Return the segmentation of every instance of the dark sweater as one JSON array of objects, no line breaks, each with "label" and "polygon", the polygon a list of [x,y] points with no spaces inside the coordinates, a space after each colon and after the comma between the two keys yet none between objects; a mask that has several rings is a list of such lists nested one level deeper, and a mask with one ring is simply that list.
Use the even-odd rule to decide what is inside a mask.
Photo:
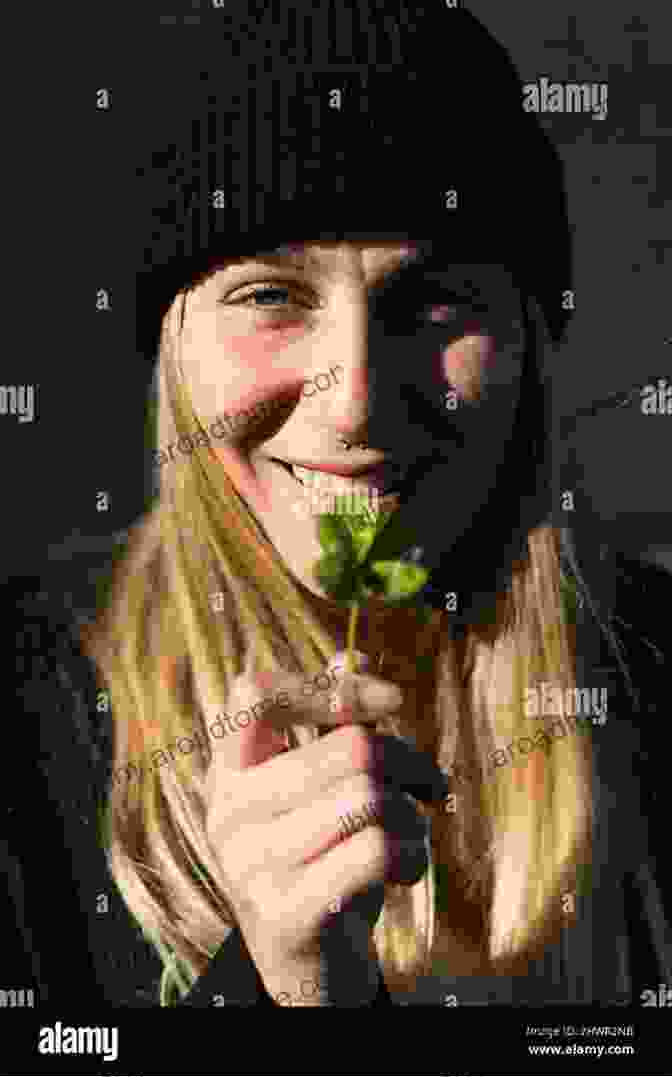
[{"label": "dark sweater", "polygon": [[[158,1006],[161,963],[132,920],[110,876],[96,837],[96,804],[111,768],[110,717],[96,711],[97,676],[76,640],[76,620],[89,603],[51,569],[38,577],[14,579],[2,585],[2,615],[16,644],[16,666],[6,670],[18,683],[18,701],[8,721],[5,779],[0,797],[0,863],[9,882],[1,914],[5,930],[2,988],[35,988],[36,1004],[86,1000],[110,1006]],[[600,683],[609,683],[608,721],[594,726],[597,826],[591,888],[577,896],[579,919],[524,977],[491,980],[477,977],[423,981],[412,998],[394,997],[399,1002],[432,1002],[454,993],[460,1004],[641,1003],[641,992],[672,984],[672,887],[665,867],[668,845],[663,801],[666,755],[669,744],[665,673],[672,651],[667,620],[672,599],[672,575],[662,568],[614,555],[615,588],[614,627],[641,700],[636,714],[607,646],[599,664],[608,667]],[[206,1007],[257,997],[259,1004],[273,1005],[237,929],[222,946],[182,1005]],[[393,1001],[382,983],[376,1003],[389,1004]]]}]

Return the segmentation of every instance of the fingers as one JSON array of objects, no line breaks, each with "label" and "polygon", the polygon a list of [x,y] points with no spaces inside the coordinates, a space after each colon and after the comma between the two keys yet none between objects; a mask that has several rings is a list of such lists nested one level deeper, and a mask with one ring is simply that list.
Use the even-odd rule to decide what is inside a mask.
[{"label": "fingers", "polygon": [[[339,729],[305,747],[301,752],[291,752],[279,762],[286,777],[287,785],[299,789],[304,789],[313,796],[359,774],[367,777],[381,788],[386,784],[403,790],[421,801],[443,800],[449,791],[448,783],[430,756],[399,739],[388,735],[375,733],[357,725]],[[272,761],[266,770],[269,776],[274,768]]]},{"label": "fingers", "polygon": [[[384,715],[397,711],[403,703],[403,695],[396,685],[369,674],[338,674],[333,672],[321,675],[320,687],[316,687],[318,681],[288,673],[273,674],[273,691],[263,695],[264,676],[254,678],[255,684],[250,690],[252,695],[257,694],[257,703],[263,703],[264,721],[281,730],[291,724],[300,725],[314,724],[337,727],[346,721],[369,722],[374,725]],[[350,714],[336,713],[332,710],[331,697],[340,698],[350,709]],[[326,688],[327,679],[331,684]]]},{"label": "fingers", "polygon": [[292,890],[292,902],[302,910],[304,917],[317,918],[324,915],[329,903],[338,897],[345,905],[374,884],[391,884],[412,885],[422,878],[428,867],[427,851],[424,839],[407,839],[388,834],[381,826],[368,827],[332,849],[298,873],[296,883]]},{"label": "fingers", "polygon": [[[381,718],[398,710],[403,702],[403,696],[397,687],[379,678],[362,675],[343,675],[340,684],[333,670],[310,679],[289,673],[246,673],[237,679],[225,707],[212,710],[206,721],[213,754],[213,766],[220,770],[241,771],[261,763],[285,750],[285,730],[292,725],[335,727],[354,721],[375,725]],[[340,691],[340,698],[350,699],[351,709],[340,714],[331,710],[330,696]]]},{"label": "fingers", "polygon": [[290,870],[306,865],[369,826],[378,826],[398,840],[422,843],[428,827],[409,797],[400,792],[381,788],[364,775],[356,775],[312,803],[296,810],[276,821],[272,828],[275,851],[269,850],[269,857],[274,858],[280,866]]},{"label": "fingers", "polygon": [[[398,708],[403,701],[400,690],[378,678],[363,677],[356,689],[360,703],[343,718],[330,710],[330,696],[339,688],[339,677],[351,682],[353,677],[342,676],[338,655],[334,657],[327,672],[309,678],[285,672],[259,672],[256,653],[251,649],[242,674],[235,679],[225,707],[210,708],[205,722],[213,756],[206,780],[206,796],[208,804],[215,789],[224,797],[233,776],[258,766],[286,751],[286,729],[292,725],[319,725],[325,727],[335,727],[356,715],[358,721],[374,723]],[[340,685],[344,693],[356,691],[352,684]]]},{"label": "fingers", "polygon": [[227,790],[232,798],[224,806],[232,826],[240,813],[251,821],[261,821],[309,803],[332,787],[342,788],[343,782],[359,775],[366,776],[380,788],[389,785],[409,793],[416,799],[427,801],[444,799],[449,790],[448,784],[430,756],[397,738],[368,731],[360,725],[350,725],[333,731],[298,750],[285,753],[242,775],[222,775],[218,786]]},{"label": "fingers", "polygon": [[[228,858],[245,862],[244,879],[257,881],[262,875],[276,906],[276,916],[290,915],[303,924],[309,935],[326,916],[335,898],[344,906],[375,884],[394,884],[411,885],[419,880],[427,869],[426,824],[409,798],[398,792],[372,788],[365,778],[358,776],[338,790],[277,819],[270,824],[261,822],[243,837],[242,830],[230,827]],[[284,894],[292,909],[277,908]],[[263,895],[257,898],[260,908],[264,905]],[[363,808],[357,819],[353,818]]]}]

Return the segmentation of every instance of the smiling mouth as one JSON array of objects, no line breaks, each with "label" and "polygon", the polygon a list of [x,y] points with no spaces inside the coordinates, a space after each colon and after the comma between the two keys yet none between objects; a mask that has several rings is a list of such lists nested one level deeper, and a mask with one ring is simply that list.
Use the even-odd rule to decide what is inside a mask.
[{"label": "smiling mouth", "polygon": [[[410,467],[391,469],[388,477],[378,479],[375,486],[369,477],[367,481],[367,472],[355,477],[338,476],[328,472],[322,472],[317,469],[310,469],[290,464],[278,458],[270,458],[272,462],[282,467],[298,483],[307,489],[316,488],[329,489],[336,493],[348,493],[352,491],[363,493],[369,488],[376,488],[380,497],[395,496],[401,497],[415,487],[415,483],[410,473],[414,468]],[[380,470],[376,468],[371,472]]]}]

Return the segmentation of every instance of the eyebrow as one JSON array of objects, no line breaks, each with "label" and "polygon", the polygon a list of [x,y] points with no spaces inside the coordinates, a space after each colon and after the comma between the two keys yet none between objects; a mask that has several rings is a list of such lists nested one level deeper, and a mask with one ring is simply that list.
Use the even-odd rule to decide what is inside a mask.
[{"label": "eyebrow", "polygon": [[[330,272],[325,259],[306,249],[306,243],[291,243],[265,251],[261,251],[239,256],[233,256],[223,259],[212,268],[214,272],[225,270],[251,262],[276,266],[280,268],[291,267],[302,270],[310,270],[326,277]],[[383,281],[395,277],[403,270],[424,263],[432,255],[428,244],[408,240],[409,256],[402,256],[400,260],[383,267],[374,274],[371,284],[376,285]]]}]

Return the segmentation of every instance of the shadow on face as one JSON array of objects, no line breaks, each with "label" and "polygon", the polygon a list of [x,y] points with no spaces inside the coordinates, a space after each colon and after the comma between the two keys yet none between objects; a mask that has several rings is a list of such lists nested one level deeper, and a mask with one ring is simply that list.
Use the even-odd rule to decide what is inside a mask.
[{"label": "shadow on face", "polygon": [[[498,466],[511,435],[519,396],[523,343],[521,298],[510,276],[502,266],[451,264],[425,242],[378,244],[301,244],[219,264],[186,295],[181,336],[182,369],[195,412],[203,426],[224,415],[228,436],[212,446],[231,478],[294,575],[317,595],[324,594],[312,578],[312,566],[320,553],[313,511],[305,512],[305,484],[277,460],[315,470],[314,480],[328,491],[374,488],[383,496],[393,488],[385,507],[399,507],[430,481],[436,509],[467,525],[494,487]],[[405,481],[394,483],[388,474],[334,476],[328,468],[367,469],[393,463],[404,469]],[[342,439],[356,447],[346,452]]]}]

